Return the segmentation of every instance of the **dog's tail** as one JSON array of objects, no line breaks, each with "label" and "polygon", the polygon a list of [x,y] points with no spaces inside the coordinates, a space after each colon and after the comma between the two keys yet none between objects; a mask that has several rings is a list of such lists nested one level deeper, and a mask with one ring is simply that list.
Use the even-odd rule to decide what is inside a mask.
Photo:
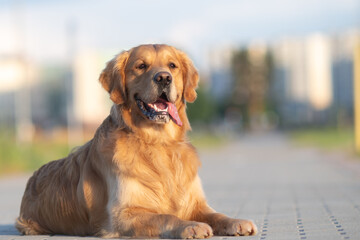
[{"label": "dog's tail", "polygon": [[46,233],[43,229],[38,223],[34,221],[29,219],[25,219],[21,217],[18,217],[16,221],[15,226],[20,233],[24,235],[40,235]]}]

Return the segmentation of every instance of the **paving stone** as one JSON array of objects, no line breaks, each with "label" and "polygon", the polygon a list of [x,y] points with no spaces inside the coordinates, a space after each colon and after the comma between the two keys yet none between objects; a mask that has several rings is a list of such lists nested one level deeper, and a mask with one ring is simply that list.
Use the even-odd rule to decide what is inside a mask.
[{"label": "paving stone", "polygon": [[[228,145],[221,148],[200,151],[200,157],[203,163],[200,173],[209,204],[216,210],[237,218],[252,219],[258,225],[259,235],[243,238],[248,240],[259,239],[269,240],[310,239],[320,240],[345,239],[360,239],[360,161],[346,161],[347,156],[337,153],[320,151],[307,148],[299,148],[291,144],[285,136],[277,134],[247,136],[235,139]],[[89,237],[49,236],[19,236],[13,224],[18,213],[22,195],[28,176],[0,177],[0,240],[5,239],[55,240],[62,239],[70,240],[81,239],[99,239]],[[236,239],[233,237],[215,237],[212,239]]]}]

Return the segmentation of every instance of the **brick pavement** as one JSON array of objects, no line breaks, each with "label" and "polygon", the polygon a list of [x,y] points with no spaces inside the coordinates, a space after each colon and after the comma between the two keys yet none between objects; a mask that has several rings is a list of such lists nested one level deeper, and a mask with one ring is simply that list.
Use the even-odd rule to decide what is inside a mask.
[{"label": "brick pavement", "polygon": [[[211,206],[217,210],[233,217],[253,219],[259,228],[259,235],[252,237],[241,237],[245,239],[272,239],[276,240],[307,239],[325,240],[338,239],[360,239],[360,161],[346,160],[352,158],[341,153],[331,152],[323,152],[313,149],[296,147],[288,142],[285,136],[274,134],[268,135],[252,135],[235,140],[225,147],[201,151],[200,155],[203,163],[200,173],[208,200]],[[26,177],[12,177],[10,178],[0,178],[0,239],[32,239],[36,240],[51,239],[99,239],[93,238],[54,236],[19,236],[12,224],[17,215],[22,194],[25,187]],[[217,237],[213,239],[230,239],[230,237]]]}]

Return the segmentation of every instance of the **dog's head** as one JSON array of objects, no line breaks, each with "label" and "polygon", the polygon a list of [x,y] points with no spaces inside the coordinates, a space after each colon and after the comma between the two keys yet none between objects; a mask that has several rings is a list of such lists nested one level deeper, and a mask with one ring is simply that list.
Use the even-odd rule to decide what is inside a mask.
[{"label": "dog's head", "polygon": [[121,53],[109,62],[103,71],[100,76],[100,81],[104,88],[109,92],[111,100],[117,105],[121,105],[132,113],[133,117],[149,124],[167,124],[172,122],[181,127],[184,121],[187,123],[185,111],[185,101],[192,102],[196,100],[196,94],[195,90],[199,81],[198,74],[191,61],[184,53],[170,46],[164,45],[142,45]]}]

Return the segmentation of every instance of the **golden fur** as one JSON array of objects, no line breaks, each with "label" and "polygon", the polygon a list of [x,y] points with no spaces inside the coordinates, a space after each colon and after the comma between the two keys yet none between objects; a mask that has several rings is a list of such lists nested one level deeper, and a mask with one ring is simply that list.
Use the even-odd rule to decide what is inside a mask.
[{"label": "golden fur", "polygon": [[[252,235],[257,233],[256,226],[250,221],[229,218],[222,214],[216,212],[207,204],[197,172],[200,164],[196,151],[186,138],[186,132],[191,129],[185,112],[186,102],[193,102],[196,98],[195,89],[198,83],[198,74],[189,58],[181,51],[166,45],[142,45],[127,51],[122,52],[109,62],[99,77],[100,82],[114,103],[110,114],[96,131],[94,138],[65,158],[48,163],[35,172],[28,182],[22,201],[20,215],[15,226],[23,234],[45,234],[92,235],[104,237],[121,237],[206,238],[214,235]],[[165,117],[166,122],[159,123],[147,119],[136,104],[134,96],[140,96],[144,102],[153,103],[159,96],[158,83],[153,81],[154,75],[161,71],[170,74],[172,81],[166,88],[168,101],[175,105],[182,123],[182,127]]]}]

